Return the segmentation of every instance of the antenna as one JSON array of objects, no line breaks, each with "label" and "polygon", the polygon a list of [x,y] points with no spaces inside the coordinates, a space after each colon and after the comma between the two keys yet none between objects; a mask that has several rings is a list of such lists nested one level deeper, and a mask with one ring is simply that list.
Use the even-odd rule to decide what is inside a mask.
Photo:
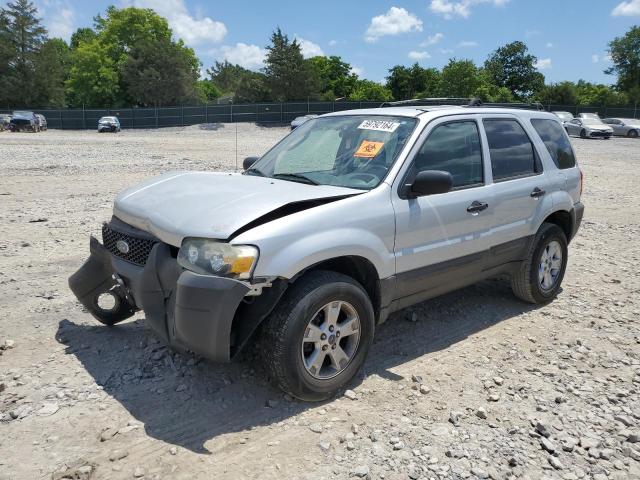
[{"label": "antenna", "polygon": [[235,170],[237,173],[238,169],[238,124],[239,123],[235,122]]}]

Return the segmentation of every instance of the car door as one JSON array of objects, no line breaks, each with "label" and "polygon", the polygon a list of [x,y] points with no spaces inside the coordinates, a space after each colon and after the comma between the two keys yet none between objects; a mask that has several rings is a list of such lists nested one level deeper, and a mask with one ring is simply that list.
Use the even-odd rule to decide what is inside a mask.
[{"label": "car door", "polygon": [[[392,199],[396,221],[396,237],[394,251],[396,262],[396,298],[400,298],[400,307],[434,296],[442,289],[450,290],[458,284],[463,285],[475,274],[480,271],[482,253],[488,249],[490,242],[488,235],[492,225],[493,209],[490,182],[485,161],[486,153],[482,143],[477,115],[444,117],[429,124],[419,139],[394,184]],[[446,170],[453,176],[453,190],[446,193],[412,198],[403,193],[404,186],[411,183],[418,172],[427,170]]]},{"label": "car door", "polygon": [[580,119],[576,118],[565,124],[567,131],[570,135],[579,135],[582,127],[582,123]]},{"label": "car door", "polygon": [[534,133],[531,126],[510,115],[486,115],[481,119],[488,147],[493,183],[493,211],[495,223],[491,237],[493,257],[491,261],[494,265],[517,260],[520,253],[525,248],[530,237],[535,234],[539,217],[543,208],[543,198],[550,193],[551,187],[548,177],[543,174],[542,160],[531,138]]}]

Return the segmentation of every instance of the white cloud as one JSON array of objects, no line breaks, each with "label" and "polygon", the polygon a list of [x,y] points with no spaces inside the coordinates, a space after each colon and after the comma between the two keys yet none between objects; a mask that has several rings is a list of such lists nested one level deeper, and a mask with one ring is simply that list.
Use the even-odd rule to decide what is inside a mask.
[{"label": "white cloud", "polygon": [[444,34],[440,33],[434,33],[436,34],[427,37],[427,39],[420,44],[420,47],[426,47],[434,45],[440,42],[444,39]]},{"label": "white cloud", "polygon": [[600,59],[598,54],[593,54],[591,58],[592,59],[592,63],[598,63]]},{"label": "white cloud", "polygon": [[454,53],[454,49],[446,48],[448,49],[442,48],[444,49],[440,49],[440,53],[444,55],[449,55]]},{"label": "white cloud", "polygon": [[525,33],[525,37],[527,38],[529,38],[540,35],[543,33],[539,30],[537,29],[533,29],[531,30],[526,30]]},{"label": "white cloud", "polygon": [[364,74],[364,69],[360,67],[356,66],[352,66],[350,72],[353,74],[357,75],[358,77],[362,77]]},{"label": "white cloud", "polygon": [[640,0],[628,0],[620,3],[615,7],[611,13],[614,16],[640,16]]},{"label": "white cloud", "polygon": [[478,43],[475,41],[460,41],[458,45],[459,48],[473,48],[478,46]]},{"label": "white cloud", "polygon": [[443,15],[446,19],[450,19],[456,16],[466,18],[470,16],[472,8],[477,5],[484,4],[490,4],[499,7],[506,4],[511,0],[431,0],[429,7],[432,12]]},{"label": "white cloud", "polygon": [[240,65],[248,69],[256,70],[263,67],[266,56],[266,51],[258,46],[254,45],[248,45],[244,43],[238,43],[234,46],[222,46],[220,50],[223,59],[231,63]]},{"label": "white cloud", "polygon": [[538,59],[534,67],[538,69],[538,70],[542,70],[551,69],[552,67],[552,61],[549,57],[545,59]]},{"label": "white cloud", "polygon": [[339,42],[336,40],[330,40],[329,42],[329,46],[333,46],[331,47],[338,45]]},{"label": "white cloud", "polygon": [[300,45],[302,54],[304,58],[308,58],[316,56],[326,56],[322,49],[319,45],[311,41],[305,39],[296,35],[294,37]]},{"label": "white cloud", "polygon": [[410,51],[408,55],[409,58],[417,61],[431,58],[431,56],[428,52],[424,51]]},{"label": "white cloud", "polygon": [[381,37],[391,35],[396,35],[404,33],[408,33],[414,31],[422,31],[423,27],[423,22],[417,17],[403,8],[399,8],[394,6],[389,9],[386,13],[372,18],[369,26],[365,34],[365,40],[371,43],[375,42]]},{"label": "white cloud", "polygon": [[123,0],[123,4],[143,8],[150,8],[154,10],[159,14],[167,19],[176,36],[183,39],[189,45],[199,45],[209,43],[218,43],[222,41],[227,33],[227,29],[224,23],[214,20],[209,17],[195,17],[190,14],[185,4],[184,0]]},{"label": "white cloud", "polygon": [[591,57],[592,63],[607,63],[612,61],[610,53],[606,53],[602,55],[594,54]]},{"label": "white cloud", "polygon": [[75,30],[75,11],[67,1],[63,0],[44,0],[37,3],[38,13],[42,18],[44,24],[48,31],[50,37],[62,38],[68,41]]},{"label": "white cloud", "polygon": [[553,48],[554,46],[555,45],[551,42],[548,42],[546,45],[547,48]]}]

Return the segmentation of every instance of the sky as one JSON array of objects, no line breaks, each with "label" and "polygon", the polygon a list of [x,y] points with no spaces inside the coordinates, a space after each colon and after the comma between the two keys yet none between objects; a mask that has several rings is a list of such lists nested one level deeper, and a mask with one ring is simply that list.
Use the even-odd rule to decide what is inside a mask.
[{"label": "sky", "polygon": [[336,55],[343,57],[361,77],[380,82],[384,81],[390,67],[399,64],[441,68],[450,58],[471,59],[480,65],[496,47],[515,40],[523,40],[538,59],[538,68],[549,82],[583,79],[600,83],[613,83],[615,78],[602,72],[611,64],[606,49],[609,41],[624,34],[631,26],[640,24],[640,0],[366,0],[318,0],[245,0],[227,1],[181,0],[34,0],[49,34],[68,40],[75,29],[92,25],[94,16],[105,11],[108,5],[149,7],[167,18],[175,36],[194,48],[205,69],[218,60],[228,60],[254,70],[261,68],[270,34],[277,27],[300,42],[305,56]]}]

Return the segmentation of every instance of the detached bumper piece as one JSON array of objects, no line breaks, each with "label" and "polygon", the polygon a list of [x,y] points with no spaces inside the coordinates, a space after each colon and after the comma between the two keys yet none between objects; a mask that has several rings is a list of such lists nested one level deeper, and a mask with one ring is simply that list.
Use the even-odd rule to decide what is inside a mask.
[{"label": "detached bumper piece", "polygon": [[[91,256],[76,273],[69,278],[69,286],[80,302],[99,321],[108,325],[112,325],[132,316],[138,310],[143,310],[149,327],[170,345],[178,349],[191,351],[219,362],[229,361],[231,356],[231,328],[235,313],[249,289],[246,285],[233,279],[198,274],[182,269],[172,255],[169,246],[161,242],[154,242],[143,265],[131,263],[141,256],[127,260],[113,254],[92,237],[90,243]],[[113,296],[108,308],[101,306],[104,294]]]}]

